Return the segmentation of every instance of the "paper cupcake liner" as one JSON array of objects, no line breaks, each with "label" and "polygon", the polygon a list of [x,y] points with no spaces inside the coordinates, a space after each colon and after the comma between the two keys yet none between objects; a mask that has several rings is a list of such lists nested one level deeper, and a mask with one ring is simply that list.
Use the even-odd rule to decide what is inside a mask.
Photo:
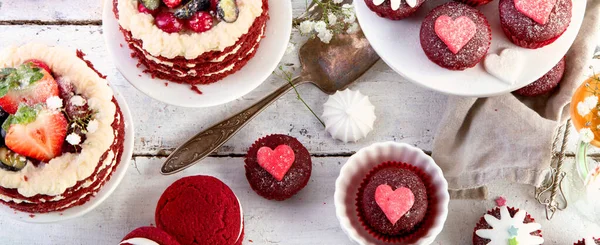
[{"label": "paper cupcake liner", "polygon": [[[580,240],[573,244],[576,245],[585,245],[585,239],[582,239]],[[595,238],[591,238],[594,239],[595,244],[596,243],[600,242],[600,239]]]},{"label": "paper cupcake liner", "polygon": [[[483,244],[487,244],[487,242],[481,242],[487,240],[476,235],[476,231],[479,226],[483,226],[487,225],[489,226],[485,219],[483,215],[475,226],[473,232],[473,236],[472,240],[474,245]],[[520,209],[512,207],[507,207],[511,216],[515,215],[511,213],[515,213],[519,211]],[[491,215],[496,209],[499,213],[500,211],[500,207],[497,207],[491,210],[488,210],[486,214],[490,214]],[[535,218],[531,217],[529,213],[527,213],[526,218],[530,219],[531,221],[526,223],[531,223],[535,222]],[[537,230],[537,232],[541,238],[542,237],[542,232],[541,230]]]},{"label": "paper cupcake liner", "polygon": [[454,0],[457,2],[463,3],[468,5],[472,7],[476,7],[484,5],[489,3],[493,1],[494,0]]},{"label": "paper cupcake liner", "polygon": [[537,42],[529,42],[521,39],[513,35],[512,34],[502,21],[501,22],[502,30],[510,41],[515,44],[521,47],[532,49],[535,49],[543,47],[552,43],[556,41],[568,28],[567,28],[562,32],[555,37],[552,38],[548,40]]},{"label": "paper cupcake liner", "polygon": [[[433,226],[433,220],[430,218],[436,216],[438,211],[436,207],[438,205],[433,205],[437,200],[437,198],[430,194],[434,193],[433,186],[431,182],[431,178],[420,169],[412,165],[406,163],[390,161],[388,162],[383,162],[371,170],[369,172],[362,180],[356,196],[356,213],[357,211],[359,221],[364,229],[371,235],[381,241],[389,243],[402,243],[415,241],[426,234],[429,229]],[[392,166],[409,170],[417,174],[424,184],[426,188],[428,199],[428,205],[425,217],[411,232],[404,234],[394,236],[381,233],[374,229],[368,224],[367,224],[360,207],[362,202],[360,196],[361,197],[367,184],[367,180],[380,169]]]}]

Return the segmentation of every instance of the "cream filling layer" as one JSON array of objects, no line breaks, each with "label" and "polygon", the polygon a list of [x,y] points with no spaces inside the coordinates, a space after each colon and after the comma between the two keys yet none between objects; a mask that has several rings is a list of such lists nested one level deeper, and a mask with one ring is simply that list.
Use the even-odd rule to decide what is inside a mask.
[{"label": "cream filling layer", "polygon": [[39,194],[53,196],[60,195],[79,181],[86,179],[93,173],[102,155],[112,144],[114,140],[114,130],[111,125],[115,118],[116,106],[112,101],[113,93],[106,80],[102,78],[83,61],[77,57],[74,51],[56,47],[50,47],[43,44],[31,43],[20,47],[10,46],[0,53],[0,67],[15,67],[30,59],[38,59],[48,64],[55,75],[71,81],[77,92],[87,98],[88,106],[93,110],[98,112],[94,117],[98,122],[98,129],[92,133],[88,132],[86,136],[86,141],[81,144],[81,151],[77,153],[66,153],[49,161],[49,162],[36,167],[29,162],[22,171],[15,172],[0,170],[0,186],[12,189],[17,189],[18,193],[26,197],[30,197]]},{"label": "cream filling layer", "polygon": [[118,0],[117,8],[119,15],[119,24],[122,28],[131,32],[133,38],[141,40],[143,44],[143,49],[154,56],[162,56],[168,58],[173,58],[181,55],[187,59],[193,59],[207,52],[214,51],[222,51],[236,43],[242,35],[247,33],[257,17],[259,17],[263,12],[262,0],[236,0],[239,11],[238,19],[232,23],[228,23],[221,21],[210,30],[202,33],[192,33],[188,32],[180,33],[167,33],[161,30],[155,25],[153,16],[148,14],[140,13],[137,8],[138,4],[138,0]]}]

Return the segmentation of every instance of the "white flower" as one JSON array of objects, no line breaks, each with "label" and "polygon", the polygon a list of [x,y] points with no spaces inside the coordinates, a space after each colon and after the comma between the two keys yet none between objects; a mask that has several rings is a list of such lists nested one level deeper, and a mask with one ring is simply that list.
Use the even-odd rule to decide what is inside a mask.
[{"label": "white flower", "polygon": [[585,98],[583,102],[585,103],[587,107],[592,108],[592,109],[597,106],[598,102],[598,97],[596,96],[588,96],[590,97]]},{"label": "white flower", "polygon": [[322,32],[319,32],[317,36],[318,36],[323,43],[327,43],[328,44],[331,40],[333,36],[332,32],[330,30],[326,30]]},{"label": "white flower", "polygon": [[347,14],[344,20],[344,22],[349,24],[354,23],[355,23],[356,19],[356,17],[354,13],[352,13],[348,15]]},{"label": "white flower", "polygon": [[337,16],[335,14],[331,13],[329,13],[328,16],[328,21],[330,26],[332,26],[336,24],[337,22]]},{"label": "white flower", "polygon": [[302,34],[308,34],[312,32],[314,28],[315,23],[312,21],[304,21],[300,23],[299,29]]},{"label": "white flower", "polygon": [[343,0],[333,0],[334,5],[335,4],[339,4],[343,2]]},{"label": "white flower", "polygon": [[353,23],[348,27],[347,32],[348,34],[352,34],[358,32],[360,30],[360,26],[356,23]]},{"label": "white flower", "polygon": [[51,96],[46,100],[46,104],[49,109],[52,110],[57,110],[63,107],[63,103],[62,99],[57,96]]},{"label": "white flower", "polygon": [[81,138],[78,134],[72,133],[66,137],[66,140],[69,144],[74,145],[79,145],[77,144],[81,143]]},{"label": "white flower", "polygon": [[587,97],[582,101],[577,104],[577,112],[583,117],[584,117],[589,113],[597,106],[598,102],[598,97],[593,95]]},{"label": "white flower", "polygon": [[88,133],[94,133],[98,128],[99,124],[97,120],[95,119],[94,119],[90,121],[89,122],[86,129]]},{"label": "white flower", "polygon": [[584,142],[585,143],[589,143],[594,140],[594,134],[590,128],[583,128],[579,131],[580,139],[580,140]]},{"label": "white flower", "polygon": [[80,96],[76,95],[77,96],[74,96],[70,99],[70,103],[75,106],[81,106],[85,105],[86,102],[84,98]]},{"label": "white flower", "polygon": [[591,112],[591,108],[587,107],[587,105],[583,102],[579,102],[577,105],[577,110],[578,114],[584,117]]},{"label": "white flower", "polygon": [[314,30],[318,33],[322,33],[326,31],[327,31],[327,27],[325,22],[323,21],[319,21],[317,22],[316,22],[314,26]]}]

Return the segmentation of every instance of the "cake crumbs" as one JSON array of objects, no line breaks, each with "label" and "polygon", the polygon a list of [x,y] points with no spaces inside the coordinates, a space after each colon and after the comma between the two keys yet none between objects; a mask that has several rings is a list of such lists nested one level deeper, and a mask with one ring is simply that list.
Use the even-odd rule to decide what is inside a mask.
[{"label": "cake crumbs", "polygon": [[30,218],[34,218],[36,216],[34,214],[30,214],[29,216]]}]

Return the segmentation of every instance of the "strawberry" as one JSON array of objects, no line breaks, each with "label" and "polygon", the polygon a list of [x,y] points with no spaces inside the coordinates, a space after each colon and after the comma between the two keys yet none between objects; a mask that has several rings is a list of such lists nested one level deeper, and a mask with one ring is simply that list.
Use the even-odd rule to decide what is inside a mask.
[{"label": "strawberry", "polygon": [[67,133],[68,122],[62,113],[58,111],[51,111],[40,106],[32,107],[21,105],[16,114],[9,117],[2,126],[6,132],[5,143],[7,147],[18,154],[46,162],[55,157],[61,154],[61,150]]},{"label": "strawberry", "polygon": [[36,66],[31,65],[31,63],[26,63],[16,68],[7,68],[0,70],[0,107],[8,113],[15,114],[20,104],[25,104],[31,106],[41,103],[44,103],[50,97],[59,95],[58,85],[52,76],[45,69],[41,69]]},{"label": "strawberry", "polygon": [[40,60],[36,59],[29,59],[22,63],[31,63],[35,66],[36,66],[45,70],[49,73],[51,74],[52,72],[48,65],[44,62]]},{"label": "strawberry", "polygon": [[174,8],[178,6],[182,1],[183,0],[162,0],[165,4],[166,6],[170,8]]}]

